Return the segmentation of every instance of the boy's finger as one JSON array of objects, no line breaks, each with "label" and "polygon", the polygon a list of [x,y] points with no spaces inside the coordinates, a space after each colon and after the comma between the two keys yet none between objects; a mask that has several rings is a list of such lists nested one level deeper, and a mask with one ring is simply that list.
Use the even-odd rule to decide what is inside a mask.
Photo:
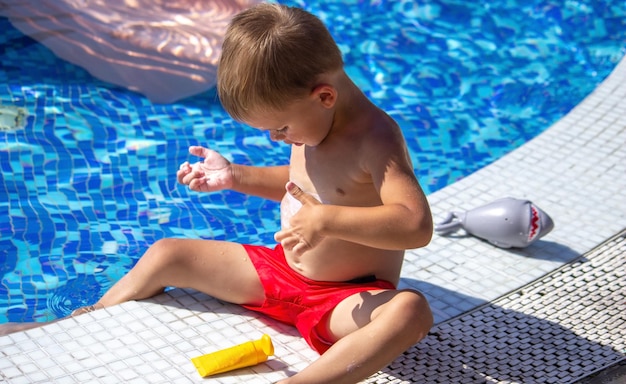
[{"label": "boy's finger", "polygon": [[283,240],[286,236],[285,232],[282,230],[280,230],[274,234],[274,240],[279,243]]},{"label": "boy's finger", "polygon": [[301,255],[305,252],[310,249],[310,247],[307,243],[303,242],[298,242],[292,249],[293,252],[299,255]]},{"label": "boy's finger", "polygon": [[204,147],[200,146],[190,146],[189,149],[189,153],[195,156],[201,157],[203,158],[207,157],[207,156],[210,151],[210,150]]},{"label": "boy's finger", "polygon": [[288,193],[289,193],[295,198],[303,204],[309,203],[310,204],[320,204],[319,201],[309,194],[302,191],[300,187],[290,180],[286,185],[286,189]]}]

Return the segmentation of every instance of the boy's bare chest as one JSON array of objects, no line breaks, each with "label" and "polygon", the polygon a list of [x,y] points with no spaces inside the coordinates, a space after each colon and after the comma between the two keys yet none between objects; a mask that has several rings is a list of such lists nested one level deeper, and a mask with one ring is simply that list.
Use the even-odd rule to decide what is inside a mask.
[{"label": "boy's bare chest", "polygon": [[377,199],[377,194],[373,187],[371,176],[362,169],[359,158],[349,152],[323,152],[307,151],[301,149],[292,153],[290,167],[290,179],[296,183],[305,191],[319,195],[323,203],[343,205],[371,205],[376,203],[371,199]]}]

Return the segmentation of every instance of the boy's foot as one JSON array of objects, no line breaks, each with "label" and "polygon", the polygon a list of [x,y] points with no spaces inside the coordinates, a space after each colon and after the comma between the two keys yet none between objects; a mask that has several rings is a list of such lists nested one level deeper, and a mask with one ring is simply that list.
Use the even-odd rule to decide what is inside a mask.
[{"label": "boy's foot", "polygon": [[96,304],[83,307],[77,309],[73,311],[70,315],[70,317],[73,317],[87,313],[95,311],[95,310],[104,308],[103,304],[97,303]]}]

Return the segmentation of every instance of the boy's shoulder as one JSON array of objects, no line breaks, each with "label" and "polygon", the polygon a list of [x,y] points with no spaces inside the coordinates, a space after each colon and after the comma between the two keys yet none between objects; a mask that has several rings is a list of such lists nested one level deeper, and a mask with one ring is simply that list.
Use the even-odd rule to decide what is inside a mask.
[{"label": "boy's shoulder", "polygon": [[400,128],[396,121],[386,113],[380,109],[374,106],[372,110],[363,113],[363,117],[360,124],[360,129],[364,144],[371,145],[375,147],[386,146],[404,145],[404,139]]},{"label": "boy's shoulder", "polygon": [[339,145],[345,145],[359,150],[359,154],[369,156],[370,151],[397,151],[405,146],[403,135],[397,122],[383,110],[374,104],[344,73],[348,85],[340,89],[341,101],[339,109],[336,113],[343,125],[338,130],[344,133],[339,135],[340,139]]}]

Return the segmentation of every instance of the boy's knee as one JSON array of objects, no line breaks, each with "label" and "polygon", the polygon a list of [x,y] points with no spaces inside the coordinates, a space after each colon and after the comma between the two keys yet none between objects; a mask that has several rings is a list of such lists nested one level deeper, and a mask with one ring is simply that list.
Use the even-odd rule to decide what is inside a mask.
[{"label": "boy's knee", "polygon": [[407,337],[413,337],[415,344],[425,337],[432,326],[434,322],[433,316],[427,300],[423,294],[417,291],[408,289],[402,291],[396,298],[398,302],[396,308],[399,318],[404,318]]},{"label": "boy's knee", "polygon": [[165,238],[156,241],[149,249],[144,256],[149,258],[152,262],[160,264],[165,264],[169,265],[174,264],[180,261],[179,259],[180,251],[179,239]]}]

